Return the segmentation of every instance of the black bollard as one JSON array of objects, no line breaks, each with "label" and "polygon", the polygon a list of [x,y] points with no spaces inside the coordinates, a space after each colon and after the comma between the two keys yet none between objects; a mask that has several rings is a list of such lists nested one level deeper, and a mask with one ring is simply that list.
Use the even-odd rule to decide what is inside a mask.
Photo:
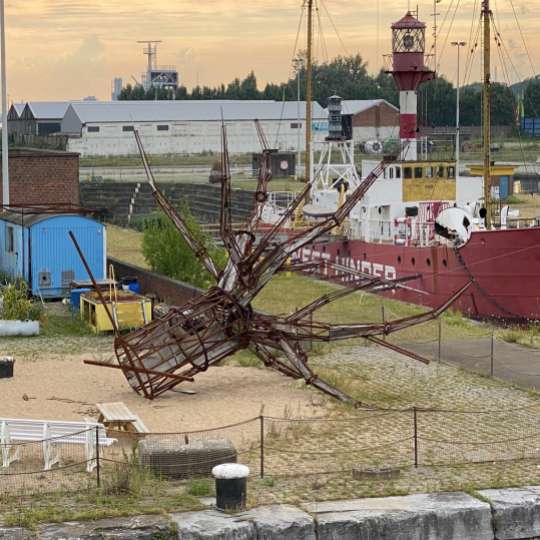
[{"label": "black bollard", "polygon": [[232,463],[230,464],[223,464],[216,466],[211,470],[216,482],[216,507],[223,510],[236,510],[243,509],[246,503],[247,485],[247,479],[250,472],[248,466]]}]

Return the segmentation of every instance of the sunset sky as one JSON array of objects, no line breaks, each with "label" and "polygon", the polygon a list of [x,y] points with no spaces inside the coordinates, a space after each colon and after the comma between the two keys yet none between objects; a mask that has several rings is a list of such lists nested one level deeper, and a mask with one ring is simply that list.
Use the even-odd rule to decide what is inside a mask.
[{"label": "sunset sky", "polygon": [[[145,66],[142,46],[135,41],[143,39],[162,39],[157,63],[177,65],[182,82],[189,87],[196,84],[213,85],[243,76],[253,69],[258,77],[260,86],[269,81],[280,82],[288,77],[302,4],[300,0],[94,0],[7,0],[8,80],[10,101],[53,99],[79,99],[90,94],[102,99],[109,99],[111,80],[119,75],[128,83],[132,75],[139,80]],[[318,0],[323,31],[329,55],[360,53],[368,62],[371,72],[381,67],[380,55],[390,50],[390,24],[401,17],[407,9],[407,0]],[[521,76],[530,76],[532,71],[514,17],[511,0],[492,0],[492,7],[502,35]],[[536,1],[512,0],[531,53],[534,69],[539,52],[540,10]],[[444,41],[469,40],[474,0],[461,0],[451,34],[447,37],[453,10],[447,19],[440,38],[442,50]],[[447,42],[441,61],[441,71],[453,80],[455,76],[455,52]],[[431,26],[432,1],[419,0],[420,18]],[[442,0],[438,9],[442,18],[453,0]],[[337,37],[323,5],[330,13],[343,43]],[[319,59],[326,60],[326,54],[321,54],[321,40],[316,38]],[[499,66],[493,74],[503,81],[503,71]]]}]

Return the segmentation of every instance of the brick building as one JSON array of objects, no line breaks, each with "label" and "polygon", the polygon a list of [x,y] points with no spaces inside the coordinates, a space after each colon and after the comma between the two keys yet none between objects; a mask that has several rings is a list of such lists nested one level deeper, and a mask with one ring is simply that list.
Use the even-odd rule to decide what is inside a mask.
[{"label": "brick building", "polygon": [[399,138],[399,109],[390,103],[383,99],[375,99],[371,100],[343,100],[342,104],[343,110],[344,124],[350,126],[348,130],[352,129],[352,136],[355,142],[362,143],[371,140],[384,140],[394,138]]},{"label": "brick building", "polygon": [[[50,204],[71,204],[80,205],[79,186],[79,154],[75,153],[54,151],[38,149],[14,149],[9,151],[10,198],[10,204],[15,205]],[[1,189],[0,191],[0,203],[3,204]]]}]

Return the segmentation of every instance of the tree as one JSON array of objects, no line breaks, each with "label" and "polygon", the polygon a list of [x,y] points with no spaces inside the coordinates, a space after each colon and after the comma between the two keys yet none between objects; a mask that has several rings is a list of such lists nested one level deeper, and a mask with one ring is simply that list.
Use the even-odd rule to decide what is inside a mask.
[{"label": "tree", "polygon": [[[206,288],[213,283],[213,279],[199,261],[171,221],[161,213],[145,220],[142,247],[143,254],[152,270],[172,278],[190,283],[197,287]],[[200,226],[190,212],[188,205],[184,202],[180,207],[180,212],[193,235],[204,245],[211,255],[219,268],[223,268],[226,263],[226,256],[225,251],[216,247],[211,237],[203,232]]]},{"label": "tree", "polygon": [[491,124],[498,126],[515,126],[517,118],[516,110],[516,102],[515,97],[511,89],[506,85],[498,83],[493,83],[491,87],[491,105],[490,109],[491,113]]},{"label": "tree", "polygon": [[437,127],[455,125],[456,103],[456,94],[452,84],[442,76],[422,85],[418,93],[418,98],[419,120],[422,125]]},{"label": "tree", "polygon": [[535,78],[528,81],[525,86],[524,97],[524,108],[525,116],[528,117],[540,118],[540,78]]}]

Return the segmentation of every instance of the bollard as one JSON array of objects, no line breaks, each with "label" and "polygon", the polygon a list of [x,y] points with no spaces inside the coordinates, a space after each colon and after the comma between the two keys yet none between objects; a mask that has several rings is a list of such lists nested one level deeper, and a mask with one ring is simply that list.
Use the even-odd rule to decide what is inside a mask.
[{"label": "bollard", "polygon": [[218,509],[225,510],[236,510],[243,509],[246,503],[247,481],[250,471],[248,467],[244,465],[233,463],[216,465],[212,470],[216,483],[216,505]]},{"label": "bollard", "polygon": [[12,378],[13,376],[15,359],[12,357],[5,356],[7,357],[0,357],[0,378]]}]

